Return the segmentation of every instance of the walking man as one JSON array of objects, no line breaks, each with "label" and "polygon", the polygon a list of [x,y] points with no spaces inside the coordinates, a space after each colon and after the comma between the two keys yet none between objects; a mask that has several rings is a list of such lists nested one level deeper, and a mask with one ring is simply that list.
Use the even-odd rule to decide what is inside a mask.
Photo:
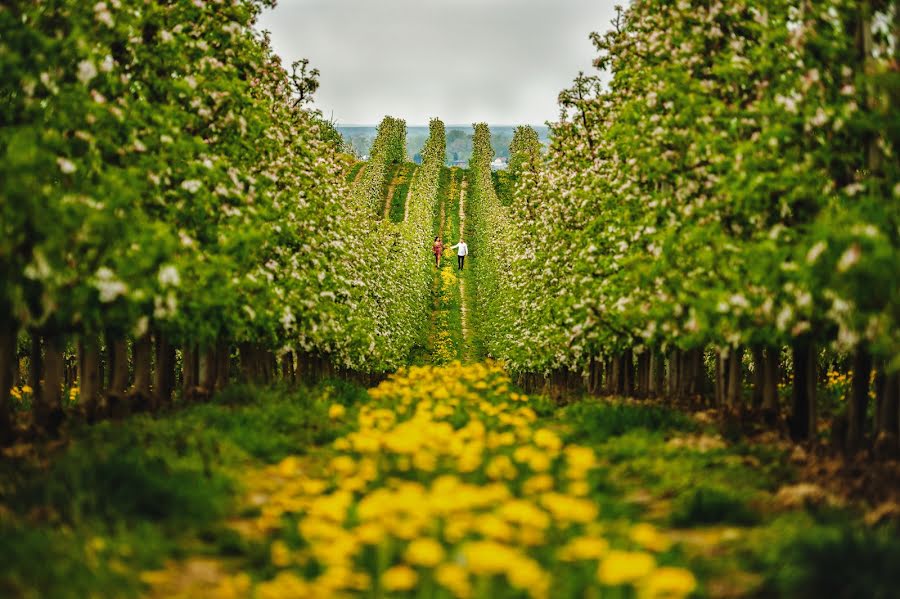
[{"label": "walking man", "polygon": [[457,245],[453,245],[450,249],[458,248],[458,270],[462,270],[464,267],[465,258],[468,254],[468,246],[461,237]]}]

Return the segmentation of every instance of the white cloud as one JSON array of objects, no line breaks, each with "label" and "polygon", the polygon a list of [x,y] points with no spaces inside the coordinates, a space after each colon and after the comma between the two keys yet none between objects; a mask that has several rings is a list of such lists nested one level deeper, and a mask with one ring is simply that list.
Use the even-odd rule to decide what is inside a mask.
[{"label": "white cloud", "polygon": [[274,47],[287,64],[305,56],[323,74],[315,105],[341,123],[374,124],[387,114],[405,118],[409,124],[424,124],[434,115],[448,124],[468,124],[479,120],[500,124],[528,123],[537,124],[557,119],[557,95],[581,71],[590,71],[596,52],[588,37],[591,31],[606,31],[613,15],[614,0],[379,0],[281,0],[276,8],[263,14],[259,27],[271,31]]}]

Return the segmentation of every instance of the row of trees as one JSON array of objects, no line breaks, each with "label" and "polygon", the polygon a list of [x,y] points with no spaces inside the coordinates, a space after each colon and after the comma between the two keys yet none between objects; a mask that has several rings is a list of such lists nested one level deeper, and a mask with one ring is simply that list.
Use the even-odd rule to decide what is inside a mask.
[{"label": "row of trees", "polygon": [[[405,123],[387,116],[382,122],[366,170],[354,186],[351,195],[352,210],[358,215],[359,228],[354,231],[352,243],[363,256],[365,265],[359,276],[367,290],[365,300],[357,311],[368,316],[373,328],[370,332],[373,341],[362,357],[366,360],[357,367],[367,371],[384,372],[394,370],[406,364],[413,346],[421,344],[426,333],[431,266],[428,241],[437,199],[440,173],[444,162],[445,126],[439,119],[430,121],[430,135],[422,151],[423,163],[414,172],[407,195],[407,218],[399,223],[382,218],[385,199],[383,192],[383,179],[391,161],[401,161],[405,155]],[[382,183],[372,183],[368,172],[381,173]],[[373,204],[371,191],[377,184],[378,202]]]},{"label": "row of trees", "polygon": [[[0,269],[0,439],[9,440],[13,434],[11,389],[25,345],[35,425],[51,429],[63,416],[64,382],[80,387],[80,404],[89,417],[170,402],[179,382],[186,398],[206,396],[238,374],[264,380],[281,370],[287,376],[331,366],[365,372],[393,367],[410,337],[383,339],[408,325],[413,316],[397,317],[389,303],[403,301],[412,312],[416,292],[425,306],[426,284],[404,279],[414,249],[427,264],[425,242],[413,249],[408,239],[429,220],[439,166],[423,170],[414,185],[410,225],[359,237],[371,227],[372,214],[356,207],[341,173],[346,164],[334,128],[306,105],[318,81],[302,60],[288,72],[271,49],[268,38],[253,28],[263,0],[208,4],[182,0],[162,4],[127,1],[113,4],[57,0],[37,3],[14,3],[0,11],[3,57],[0,68]],[[406,263],[388,263],[371,257],[384,252],[400,236]],[[402,136],[387,134],[386,160],[403,154]],[[370,282],[373,263],[398,287],[389,291]],[[430,153],[443,146],[443,125],[435,121]],[[402,121],[390,120],[384,129],[404,128]]]},{"label": "row of trees", "polygon": [[754,407],[773,418],[779,410],[778,382],[790,383],[790,430],[798,440],[816,436],[817,370],[826,361],[854,377],[840,442],[859,447],[867,430],[876,430],[886,445],[897,445],[900,354],[900,185],[898,181],[898,9],[895,1],[803,0],[715,3],[692,1],[639,0],[619,12],[609,33],[592,36],[599,53],[596,64],[609,78],[581,76],[560,97],[562,113],[545,163],[522,152],[514,204],[502,211],[485,192],[480,211],[504,223],[493,243],[510,248],[503,232],[511,226],[523,251],[513,263],[501,304],[487,313],[485,327],[502,333],[488,347],[518,372],[550,374],[561,383],[583,374],[589,385],[631,395],[712,396],[726,414]]},{"label": "row of trees", "polygon": [[368,205],[372,215],[382,215],[385,200],[384,194],[389,182],[390,166],[403,163],[406,157],[406,122],[386,115],[378,127],[376,137],[370,150],[370,157],[359,180],[352,189],[354,205]]}]

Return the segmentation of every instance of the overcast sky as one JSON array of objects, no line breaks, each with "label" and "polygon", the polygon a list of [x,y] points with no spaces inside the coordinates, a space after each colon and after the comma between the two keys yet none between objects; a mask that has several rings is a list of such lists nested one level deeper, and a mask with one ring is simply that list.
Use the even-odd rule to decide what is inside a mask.
[{"label": "overcast sky", "polygon": [[590,71],[596,52],[588,38],[589,32],[608,30],[616,0],[279,0],[277,8],[265,11],[259,26],[272,32],[274,47],[286,64],[306,56],[321,74],[316,106],[342,124],[375,124],[386,114],[406,119],[408,125],[426,124],[430,116],[439,116],[447,125],[484,121],[494,124],[538,124],[558,118],[557,99],[559,91],[568,86],[579,70]]}]

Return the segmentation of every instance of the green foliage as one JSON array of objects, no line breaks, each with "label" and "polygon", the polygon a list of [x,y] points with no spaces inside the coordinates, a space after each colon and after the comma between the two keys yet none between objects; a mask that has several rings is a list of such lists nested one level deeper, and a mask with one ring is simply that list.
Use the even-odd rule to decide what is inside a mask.
[{"label": "green foliage", "polygon": [[[612,30],[592,36],[605,77],[582,75],[560,95],[561,120],[552,127],[548,161],[525,171],[507,210],[499,210],[490,194],[482,194],[482,226],[490,227],[492,244],[514,254],[501,289],[486,277],[490,307],[491,355],[505,359],[514,371],[584,370],[593,359],[616,354],[627,348],[728,348],[758,343],[785,347],[802,334],[845,351],[865,343],[878,360],[896,364],[900,358],[897,226],[900,222],[896,122],[897,79],[891,73],[896,43],[892,3],[861,4],[839,0],[811,4],[794,0],[719,4],[649,0],[619,10]],[[860,31],[871,33],[871,45],[862,49]],[[522,172],[518,158],[511,152],[511,171]]]},{"label": "green foliage", "polygon": [[537,133],[531,126],[520,126],[515,129],[513,137],[509,147],[509,162],[508,171],[511,176],[519,178],[525,170],[534,172],[537,168],[541,159],[541,144]]},{"label": "green foliage", "polygon": [[675,432],[692,432],[698,428],[695,422],[686,415],[676,410],[660,406],[615,402],[597,402],[584,400],[566,407],[563,412],[566,420],[572,427],[575,438],[600,442],[636,429],[644,429],[658,433]]},{"label": "green foliage", "polygon": [[671,524],[680,527],[715,524],[753,525],[759,521],[759,516],[747,505],[747,499],[734,491],[724,487],[702,485],[685,492],[675,499],[670,519]]},{"label": "green foliage", "polygon": [[[370,345],[371,314],[352,310],[360,291],[347,238],[357,225],[343,203],[348,189],[339,174],[340,155],[333,125],[304,107],[314,87],[315,71],[304,71],[293,82],[255,23],[265,1],[241,0],[222,5],[185,1],[146,5],[126,1],[122,6],[59,0],[39,3],[19,3],[0,11],[4,58],[0,62],[0,195],[0,266],[5,274],[0,289],[3,329],[27,329],[39,334],[140,336],[149,330],[161,331],[175,344],[254,343],[269,349],[315,351],[346,367],[354,364],[360,346]],[[4,389],[0,409],[7,410]]]},{"label": "green foliage", "polygon": [[405,205],[411,183],[416,171],[416,165],[407,163],[403,165],[400,176],[401,178],[396,187],[390,201],[389,217],[392,222],[397,223],[402,222],[404,217]]},{"label": "green foliage", "polygon": [[769,568],[765,591],[773,595],[803,599],[828,596],[843,599],[862,597],[885,599],[895,596],[900,584],[900,574],[895,566],[900,558],[900,542],[895,530],[888,527],[873,530],[856,528],[846,524],[837,526],[810,526],[775,540],[775,546],[767,553],[765,565]]},{"label": "green foliage", "polygon": [[62,449],[38,448],[38,455],[3,461],[0,500],[6,514],[0,527],[0,588],[5,595],[31,597],[137,596],[142,591],[137,572],[162,567],[164,559],[191,545],[252,560],[260,549],[238,538],[224,526],[224,518],[234,510],[239,476],[249,465],[276,462],[286,456],[306,452],[312,445],[329,443],[337,433],[326,412],[333,401],[351,406],[365,397],[365,390],[346,381],[329,381],[315,388],[290,391],[237,385],[218,395],[214,403],[197,405],[156,418],[141,414],[119,423],[105,423],[76,430],[72,442]]}]

